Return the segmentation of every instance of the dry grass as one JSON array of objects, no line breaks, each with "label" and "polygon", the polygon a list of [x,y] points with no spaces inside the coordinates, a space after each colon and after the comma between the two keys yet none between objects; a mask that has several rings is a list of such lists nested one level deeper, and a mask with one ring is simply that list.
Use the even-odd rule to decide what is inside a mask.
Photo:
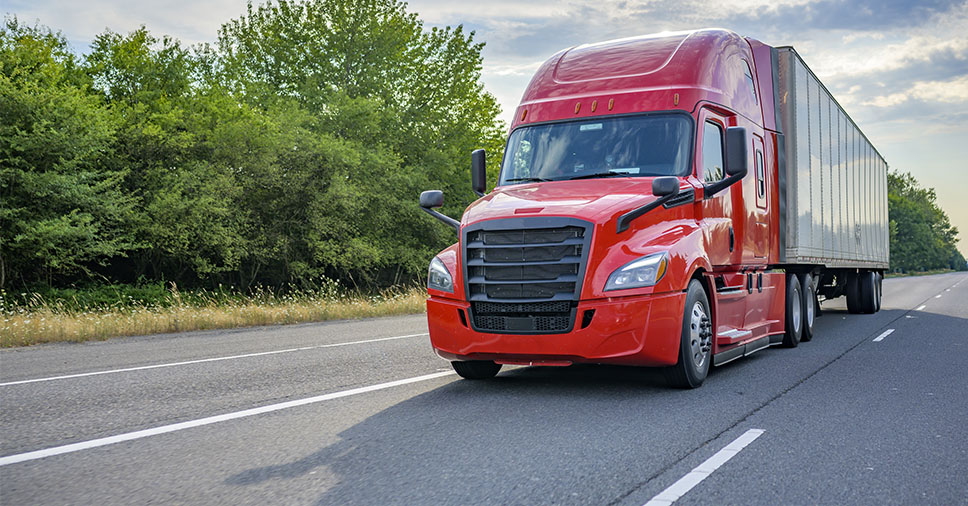
[{"label": "dry grass", "polygon": [[90,340],[101,340],[123,336],[281,324],[286,324],[421,313],[425,310],[426,293],[423,289],[414,288],[385,293],[378,296],[355,296],[338,298],[310,297],[251,298],[232,301],[212,301],[208,303],[185,303],[176,294],[175,303],[167,307],[130,307],[72,311],[40,304],[32,308],[5,312],[0,323],[0,347],[14,347],[53,342],[78,342]]}]

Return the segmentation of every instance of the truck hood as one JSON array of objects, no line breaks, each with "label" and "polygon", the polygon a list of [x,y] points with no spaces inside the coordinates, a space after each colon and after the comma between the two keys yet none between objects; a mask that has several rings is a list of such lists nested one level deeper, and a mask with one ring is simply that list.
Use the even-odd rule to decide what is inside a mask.
[{"label": "truck hood", "polygon": [[535,216],[565,216],[576,217],[601,224],[612,218],[618,211],[631,209],[644,204],[652,200],[651,188],[652,178],[640,177],[632,178],[618,177],[617,178],[564,181],[511,185],[496,188],[493,192],[470,205],[463,215],[462,225],[469,225],[490,219]]}]

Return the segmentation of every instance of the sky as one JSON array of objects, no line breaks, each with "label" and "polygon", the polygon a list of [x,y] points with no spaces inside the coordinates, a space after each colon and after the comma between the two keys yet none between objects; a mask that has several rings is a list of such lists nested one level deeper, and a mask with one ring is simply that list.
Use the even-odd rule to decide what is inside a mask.
[{"label": "sky", "polygon": [[[959,249],[968,257],[968,0],[475,0],[410,0],[409,7],[428,27],[461,25],[475,32],[475,40],[485,43],[482,79],[487,90],[496,96],[504,111],[503,119],[507,122],[534,70],[554,52],[577,45],[650,33],[712,27],[727,28],[775,46],[793,45],[888,162],[890,168],[913,174],[924,186],[936,189],[938,201],[960,233]],[[107,29],[124,34],[144,25],[155,35],[170,35],[188,44],[214,41],[221,24],[246,12],[246,0],[0,0],[0,13],[13,14],[26,23],[39,22],[63,33],[77,52],[84,53],[95,36]]]}]

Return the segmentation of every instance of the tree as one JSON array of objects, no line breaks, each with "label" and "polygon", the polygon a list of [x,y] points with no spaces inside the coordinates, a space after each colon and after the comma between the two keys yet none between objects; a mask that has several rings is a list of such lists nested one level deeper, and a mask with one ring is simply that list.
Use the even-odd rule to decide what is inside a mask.
[{"label": "tree", "polygon": [[965,259],[956,247],[958,230],[952,226],[946,214],[936,205],[936,195],[934,189],[923,189],[910,173],[891,172],[888,176],[890,234],[891,270],[904,272],[946,268],[958,270],[967,270]]},{"label": "tree", "polygon": [[90,83],[81,73],[64,37],[47,29],[21,25],[15,18],[8,18],[0,32],[0,192],[0,287],[12,276],[24,282],[43,278],[49,285],[55,275],[69,275],[79,271],[88,272],[90,263],[105,263],[111,258],[124,255],[136,246],[129,231],[135,199],[120,189],[126,170],[105,165],[115,139],[117,119],[99,98],[89,92]]}]

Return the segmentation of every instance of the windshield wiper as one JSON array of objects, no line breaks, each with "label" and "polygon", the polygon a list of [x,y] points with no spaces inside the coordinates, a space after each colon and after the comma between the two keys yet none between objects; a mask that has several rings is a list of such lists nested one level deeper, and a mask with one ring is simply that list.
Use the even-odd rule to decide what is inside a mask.
[{"label": "windshield wiper", "polygon": [[607,172],[602,172],[582,175],[570,178],[568,180],[573,180],[594,178],[613,177],[619,176],[624,177],[632,177],[629,173],[625,172],[613,171],[605,171]]},{"label": "windshield wiper", "polygon": [[553,181],[550,179],[541,178],[533,177],[524,177],[520,178],[514,178],[505,180],[505,182],[525,182],[523,181],[532,182],[544,182]]}]

